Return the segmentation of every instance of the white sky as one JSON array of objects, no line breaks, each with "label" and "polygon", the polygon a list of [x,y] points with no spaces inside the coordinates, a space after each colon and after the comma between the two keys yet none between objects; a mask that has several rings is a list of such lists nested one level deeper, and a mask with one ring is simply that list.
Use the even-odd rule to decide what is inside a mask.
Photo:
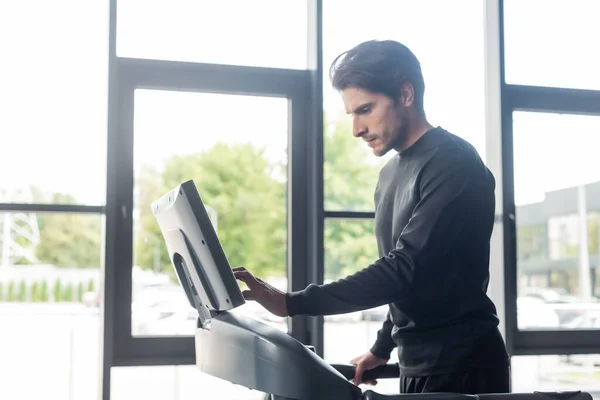
[{"label": "white sky", "polygon": [[[3,0],[0,4],[0,130],[2,149],[0,160],[0,190],[36,184],[47,190],[69,192],[88,205],[105,203],[108,0]],[[337,54],[367,39],[395,39],[408,45],[421,61],[426,83],[425,106],[429,119],[472,142],[485,157],[485,122],[483,0],[370,0],[368,8],[365,1],[324,0],[324,64],[325,70]],[[295,68],[306,68],[306,13],[304,0],[219,1],[183,0],[119,0],[119,56]],[[231,142],[250,141],[267,147],[270,158],[285,158],[287,120],[285,100],[233,96],[144,91],[136,93],[136,166],[143,162],[158,163],[169,155],[200,151],[211,147],[218,140]],[[600,53],[598,49],[600,5],[599,1],[505,0],[507,79],[510,83],[600,89]],[[515,116],[515,167],[517,204],[541,200],[546,191],[600,180],[600,118],[593,117],[519,114]],[[341,101],[325,80],[325,109],[330,116],[343,110]]]}]

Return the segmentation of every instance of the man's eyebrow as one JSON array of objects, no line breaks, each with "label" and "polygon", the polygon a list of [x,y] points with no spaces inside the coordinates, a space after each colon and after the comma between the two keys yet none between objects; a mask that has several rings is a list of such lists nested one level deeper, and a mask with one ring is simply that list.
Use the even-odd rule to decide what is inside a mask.
[{"label": "man's eyebrow", "polygon": [[369,102],[360,105],[353,110],[352,113],[359,114],[365,110],[365,109],[370,107],[375,103],[373,102]]}]

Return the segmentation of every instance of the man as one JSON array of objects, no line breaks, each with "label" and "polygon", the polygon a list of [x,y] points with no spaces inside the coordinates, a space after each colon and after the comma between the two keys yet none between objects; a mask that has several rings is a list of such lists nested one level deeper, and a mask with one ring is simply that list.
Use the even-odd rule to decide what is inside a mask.
[{"label": "man", "polygon": [[386,363],[393,349],[397,348],[401,372],[400,389],[401,393],[451,392],[471,394],[509,392],[509,364],[506,349],[499,331],[495,306],[486,294],[489,278],[490,239],[494,221],[495,205],[495,179],[469,143],[439,127],[434,127],[427,121],[423,107],[424,83],[419,62],[412,52],[402,44],[391,41],[368,41],[337,57],[330,70],[333,85],[341,94],[347,113],[353,115],[353,135],[364,140],[378,157],[393,150],[398,152],[381,170],[375,194],[375,232],[381,259],[352,275],[327,285],[310,285],[300,292],[283,293],[262,281],[243,268],[235,268],[236,277],[247,284],[246,299],[255,300],[278,316],[311,315],[327,315],[351,312],[389,304],[390,310],[371,350],[351,362],[356,365],[355,385],[361,383],[363,371]]}]

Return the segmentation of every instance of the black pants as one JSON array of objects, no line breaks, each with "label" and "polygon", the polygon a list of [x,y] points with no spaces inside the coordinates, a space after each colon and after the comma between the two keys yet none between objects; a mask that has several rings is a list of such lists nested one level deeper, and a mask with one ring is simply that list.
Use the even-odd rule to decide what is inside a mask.
[{"label": "black pants", "polygon": [[510,393],[510,376],[509,367],[504,368],[484,369],[479,369],[452,374],[417,377],[400,376],[400,393],[408,393],[406,394],[441,392],[467,394],[504,393]]}]

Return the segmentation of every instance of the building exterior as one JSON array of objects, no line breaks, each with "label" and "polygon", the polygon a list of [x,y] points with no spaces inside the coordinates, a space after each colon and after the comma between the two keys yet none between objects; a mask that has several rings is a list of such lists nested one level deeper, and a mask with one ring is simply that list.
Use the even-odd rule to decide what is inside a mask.
[{"label": "building exterior", "polygon": [[[594,182],[586,185],[548,192],[542,202],[517,207],[517,266],[519,293],[530,288],[555,288],[566,295],[575,296],[585,301],[589,297],[600,297],[600,281],[597,277],[600,260],[600,182]],[[585,227],[581,225],[582,215],[587,219]],[[589,281],[580,278],[589,274]]]}]

